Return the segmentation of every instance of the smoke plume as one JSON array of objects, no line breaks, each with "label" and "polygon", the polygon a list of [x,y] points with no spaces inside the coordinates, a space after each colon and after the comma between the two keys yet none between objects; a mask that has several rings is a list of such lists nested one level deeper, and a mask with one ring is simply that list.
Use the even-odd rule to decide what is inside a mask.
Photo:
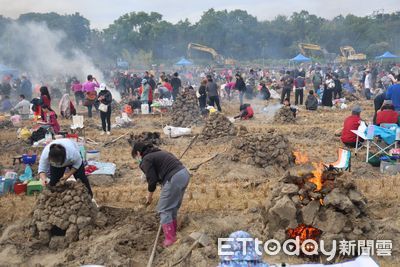
[{"label": "smoke plume", "polygon": [[[77,48],[67,48],[63,45],[67,37],[64,32],[50,29],[45,23],[37,23],[31,22],[22,24],[22,23],[13,22],[8,25],[2,35],[2,40],[8,40],[0,46],[0,58],[4,63],[13,62],[15,66],[21,71],[27,73],[30,78],[37,82],[48,82],[48,79],[52,79],[68,75],[77,77],[81,82],[85,81],[88,74],[95,76],[100,83],[106,82],[102,73],[93,63],[90,57]],[[112,90],[113,96],[117,101],[121,99],[118,91]]]}]

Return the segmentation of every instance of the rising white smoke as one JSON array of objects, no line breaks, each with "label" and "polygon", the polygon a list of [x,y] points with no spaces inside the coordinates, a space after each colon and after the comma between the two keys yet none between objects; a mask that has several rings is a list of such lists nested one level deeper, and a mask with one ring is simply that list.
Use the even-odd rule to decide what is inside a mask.
[{"label": "rising white smoke", "polygon": [[[61,50],[62,45],[65,41],[67,37],[64,32],[55,30],[50,30],[45,23],[34,23],[32,22],[23,24],[14,22],[9,25],[2,34],[1,40],[7,40],[6,44],[0,45],[0,58],[12,58],[20,63],[20,66],[16,66],[29,75],[33,80],[40,81],[45,78],[53,78],[68,75],[77,77],[81,82],[85,82],[87,74],[92,74],[101,83],[106,82],[101,71],[95,66],[90,57],[78,49],[70,49],[67,51]],[[121,98],[120,94],[115,90],[111,89],[114,98],[119,102]],[[9,53],[5,56],[3,53]]]}]

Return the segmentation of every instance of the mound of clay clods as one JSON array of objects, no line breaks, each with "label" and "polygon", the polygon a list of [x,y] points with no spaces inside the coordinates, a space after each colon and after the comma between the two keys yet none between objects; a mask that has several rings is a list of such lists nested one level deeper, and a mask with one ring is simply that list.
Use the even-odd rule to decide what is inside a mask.
[{"label": "mound of clay clods", "polygon": [[176,100],[173,104],[172,109],[172,113],[171,111],[172,116],[170,124],[176,127],[188,127],[201,121],[201,118],[197,98],[194,92],[187,91],[182,93],[177,96]]},{"label": "mound of clay clods", "polygon": [[290,107],[284,106],[283,106],[275,113],[274,117],[274,121],[278,123],[284,123],[282,124],[290,123],[294,123],[296,122],[296,118],[295,118],[293,113],[290,109]]},{"label": "mound of clay clods", "polygon": [[287,138],[271,129],[265,134],[246,134],[235,139],[232,143],[232,160],[241,162],[263,168],[273,165],[286,169],[294,162],[293,154]]},{"label": "mound of clay clods", "polygon": [[140,142],[148,143],[158,146],[162,144],[162,141],[161,136],[159,132],[143,132],[139,134],[131,134],[129,139],[128,140],[129,143],[132,147],[135,143]]},{"label": "mound of clay clods", "polygon": [[52,249],[62,249],[68,247],[70,243],[89,237],[96,226],[101,227],[105,226],[107,222],[106,216],[98,211],[97,207],[92,201],[90,196],[87,192],[86,187],[79,181],[75,182],[61,182],[49,190],[45,189],[39,196],[33,211],[32,217],[29,228],[32,237],[39,240],[42,245],[47,245]]},{"label": "mound of clay clods", "polygon": [[285,175],[273,189],[266,202],[266,227],[264,231],[268,238],[274,238],[283,242],[287,239],[299,236],[301,242],[305,239],[323,240],[328,244],[332,244],[332,240],[367,240],[374,236],[374,223],[370,217],[367,208],[367,200],[359,191],[354,183],[349,177],[339,178],[337,171],[324,170],[322,165],[311,172],[296,176],[286,173]]},{"label": "mound of clay clods", "polygon": [[220,113],[214,113],[209,115],[209,117],[204,127],[200,136],[200,139],[205,140],[213,139],[221,137],[230,136],[235,136],[237,132],[235,127],[233,124],[227,117]]}]

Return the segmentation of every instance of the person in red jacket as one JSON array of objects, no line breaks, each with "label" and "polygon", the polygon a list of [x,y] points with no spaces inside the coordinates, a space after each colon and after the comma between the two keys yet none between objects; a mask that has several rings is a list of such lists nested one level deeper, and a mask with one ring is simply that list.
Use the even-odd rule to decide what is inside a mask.
[{"label": "person in red jacket", "polygon": [[380,111],[378,111],[376,119],[376,125],[380,125],[383,123],[394,124],[398,124],[399,115],[394,109],[394,107],[390,100],[386,100]]},{"label": "person in red jacket", "polygon": [[[356,146],[357,139],[357,135],[352,132],[352,130],[357,130],[361,122],[360,114],[361,114],[361,106],[357,106],[352,109],[352,115],[348,117],[345,119],[341,137],[341,141],[348,147],[355,148]],[[364,141],[359,139],[359,143],[360,142]]]},{"label": "person in red jacket", "polygon": [[247,120],[253,118],[254,114],[254,110],[252,108],[250,104],[244,104],[240,106],[240,114],[234,117],[235,119],[239,118],[243,120]]}]

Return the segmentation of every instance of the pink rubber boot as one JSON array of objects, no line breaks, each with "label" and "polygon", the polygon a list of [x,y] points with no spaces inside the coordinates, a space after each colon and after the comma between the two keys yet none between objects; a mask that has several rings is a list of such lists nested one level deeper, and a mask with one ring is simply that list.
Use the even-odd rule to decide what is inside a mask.
[{"label": "pink rubber boot", "polygon": [[165,239],[163,243],[163,246],[166,247],[171,246],[174,242],[175,244],[176,238],[176,231],[173,222],[169,222],[171,223],[163,224],[162,227],[164,233]]}]

